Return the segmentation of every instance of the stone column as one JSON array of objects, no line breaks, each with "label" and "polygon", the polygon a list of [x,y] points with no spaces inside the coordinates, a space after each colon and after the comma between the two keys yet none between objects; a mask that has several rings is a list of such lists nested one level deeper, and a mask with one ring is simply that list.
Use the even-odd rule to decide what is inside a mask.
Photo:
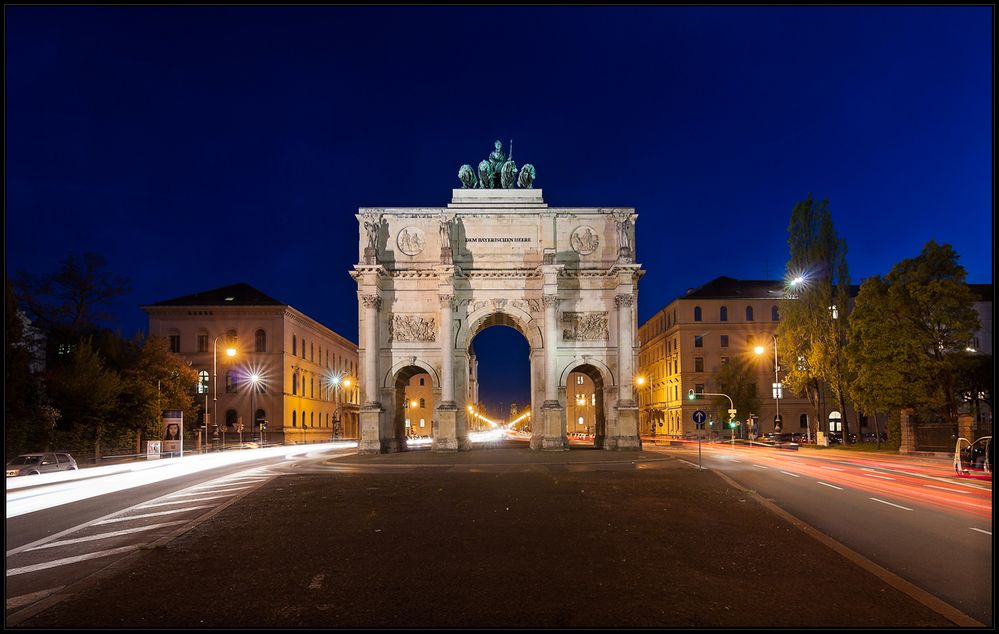
[{"label": "stone column", "polygon": [[457,406],[454,401],[454,364],[453,323],[453,294],[439,294],[441,322],[440,339],[441,369],[441,401],[437,407],[438,426],[434,435],[432,447],[433,451],[454,451],[458,449],[456,417]]},{"label": "stone column", "polygon": [[558,399],[558,369],[557,365],[558,317],[557,308],[560,300],[556,294],[552,293],[543,295],[542,299],[545,312],[544,324],[545,330],[544,350],[545,390],[545,400],[542,408],[544,432],[541,441],[541,449],[545,450],[560,451],[568,449],[568,441],[565,434],[562,408]]},{"label": "stone column", "polygon": [[361,296],[365,312],[365,321],[363,347],[364,351],[363,359],[365,400],[360,412],[360,430],[359,453],[365,454],[380,453],[384,450],[391,450],[391,444],[381,428],[381,417],[382,409],[379,399],[378,376],[378,357],[380,345],[378,340],[379,312],[382,301],[378,294],[366,294]]},{"label": "stone column", "polygon": [[615,302],[618,308],[617,314],[618,328],[618,356],[619,388],[618,392],[616,437],[609,439],[604,448],[609,449],[629,450],[641,449],[641,442],[638,427],[638,409],[633,394],[634,352],[633,317],[634,295],[623,293],[615,295]]}]

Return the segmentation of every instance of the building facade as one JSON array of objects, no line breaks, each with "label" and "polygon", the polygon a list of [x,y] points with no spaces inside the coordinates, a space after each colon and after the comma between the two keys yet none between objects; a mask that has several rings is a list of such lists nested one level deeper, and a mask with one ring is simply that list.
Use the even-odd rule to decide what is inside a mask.
[{"label": "building facade", "polygon": [[243,283],[142,306],[149,316],[149,333],[168,339],[171,350],[186,359],[199,373],[197,396],[202,403],[202,418],[197,422],[199,442],[206,432],[210,444],[262,439],[268,443],[298,443],[328,441],[335,438],[358,438],[358,398],[357,345],[292,307],[278,301]]},{"label": "building facade", "polygon": [[[757,422],[759,435],[772,432],[778,405],[772,395],[774,379],[774,352],[773,341],[779,318],[778,301],[783,295],[783,281],[746,281],[720,277],[697,289],[692,289],[660,310],[639,328],[639,368],[644,381],[638,392],[642,435],[664,435],[668,437],[689,437],[695,434],[694,411],[705,410],[709,415],[706,434],[729,434],[727,413],[713,406],[714,399],[690,400],[687,396],[689,389],[698,392],[722,392],[713,377],[720,366],[737,359],[750,363],[755,372],[756,394],[760,404]],[[783,433],[808,431],[810,422],[815,430],[814,411],[807,400],[785,392],[779,404]],[[739,434],[746,435],[746,413],[740,412]],[[763,355],[755,351],[757,346],[763,347]]]}]

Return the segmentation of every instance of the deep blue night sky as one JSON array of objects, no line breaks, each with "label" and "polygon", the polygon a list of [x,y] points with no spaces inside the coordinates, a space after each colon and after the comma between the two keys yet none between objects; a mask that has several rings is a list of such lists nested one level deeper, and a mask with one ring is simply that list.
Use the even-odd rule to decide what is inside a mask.
[{"label": "deep blue night sky", "polygon": [[[148,325],[139,305],[244,281],[357,340],[355,284],[346,274],[357,259],[356,209],[362,206],[445,206],[460,165],[485,159],[495,139],[513,140],[517,163],[533,163],[549,206],[634,206],[639,214],[636,255],[648,272],[640,285],[640,321],[685,291],[721,275],[745,279],[781,277],[786,258],[790,208],[808,194],[829,199],[836,230],[846,240],[852,281],[887,272],[900,259],[916,256],[929,239],[954,246],[973,283],[992,282],[993,7],[218,7],[170,6],[131,7],[7,6],[6,13],[6,270],[53,271],[68,253],[104,253],[112,271],[129,276],[135,291],[120,304],[118,327],[128,335]],[[489,400],[526,400],[526,353],[513,388],[488,374],[488,342],[480,343],[485,384],[497,385]],[[502,329],[491,329],[494,346],[509,346]]]}]

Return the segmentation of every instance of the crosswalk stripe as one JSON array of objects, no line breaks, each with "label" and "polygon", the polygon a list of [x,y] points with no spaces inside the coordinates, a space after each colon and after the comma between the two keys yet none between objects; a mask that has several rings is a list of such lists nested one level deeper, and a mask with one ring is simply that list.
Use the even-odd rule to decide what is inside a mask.
[{"label": "crosswalk stripe", "polygon": [[208,504],[206,505],[201,505],[157,512],[116,518],[95,522],[94,525],[98,525],[132,520],[165,515],[179,513],[194,510],[214,507],[217,504]]},{"label": "crosswalk stripe", "polygon": [[188,523],[188,520],[176,520],[178,521],[167,522],[106,533],[78,538],[50,542],[27,550],[32,551],[59,546],[103,539],[129,534],[151,530],[174,525]]},{"label": "crosswalk stripe", "polygon": [[25,567],[8,569],[5,576],[12,576],[65,565],[96,558],[114,555],[133,551],[138,549],[140,545],[136,544],[118,548],[90,553],[83,555],[55,560]]}]

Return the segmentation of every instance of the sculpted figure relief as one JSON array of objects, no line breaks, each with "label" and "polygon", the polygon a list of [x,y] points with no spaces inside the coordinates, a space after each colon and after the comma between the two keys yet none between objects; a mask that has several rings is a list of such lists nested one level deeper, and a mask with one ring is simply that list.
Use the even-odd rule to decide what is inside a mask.
[{"label": "sculpted figure relief", "polygon": [[630,254],[631,248],[631,231],[630,212],[623,210],[615,210],[613,214],[616,220],[619,248],[622,249],[627,249]]},{"label": "sculpted figure relief", "polygon": [[432,317],[427,319],[417,315],[405,315],[395,314],[389,325],[389,341],[404,342],[432,342],[436,340],[436,320]]},{"label": "sculpted figure relief", "polygon": [[606,341],[609,337],[608,314],[605,310],[598,312],[565,312],[562,316],[562,322],[570,327],[563,329],[563,341]]},{"label": "sculpted figure relief", "polygon": [[416,255],[423,251],[425,244],[425,240],[420,230],[415,227],[407,227],[400,231],[397,241],[400,251],[407,255]]},{"label": "sculpted figure relief", "polygon": [[580,226],[572,234],[570,238],[570,242],[573,249],[582,255],[586,255],[596,250],[599,245],[599,237],[589,226]]}]

